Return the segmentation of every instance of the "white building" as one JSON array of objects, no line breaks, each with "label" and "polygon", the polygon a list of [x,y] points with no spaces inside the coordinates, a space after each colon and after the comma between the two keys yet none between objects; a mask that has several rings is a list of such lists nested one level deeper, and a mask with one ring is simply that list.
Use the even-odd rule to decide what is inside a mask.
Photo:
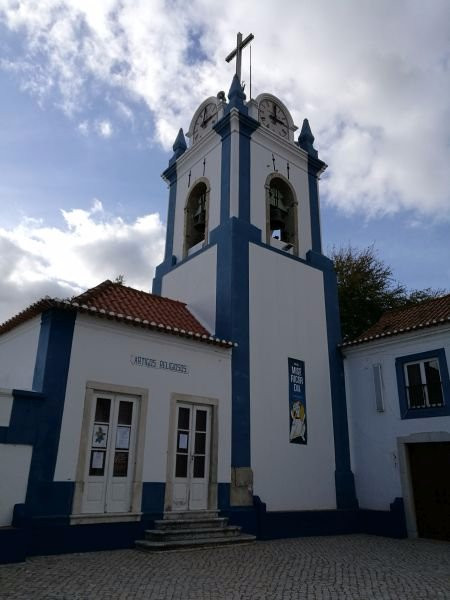
[{"label": "white building", "polygon": [[352,462],[360,508],[372,511],[386,511],[392,504],[398,508],[403,499],[408,535],[445,539],[450,540],[450,387],[448,361],[450,354],[450,295],[407,308],[388,312],[359,339],[344,345],[346,379]]},{"label": "white building", "polygon": [[[351,379],[353,462],[359,472],[358,488],[364,510],[359,510],[351,464],[336,281],[331,261],[322,254],[319,211],[318,178],[327,165],[318,159],[307,119],[296,142],[295,127],[286,105],[268,93],[247,102],[236,75],[226,102],[223,94],[206,99],[194,114],[188,133],[189,149],[181,129],[174,145],[174,153],[163,175],[170,185],[165,258],[156,271],[152,295],[106,281],[70,302],[42,300],[0,327],[0,519],[3,560],[14,560],[32,554],[132,546],[157,518],[216,511],[262,538],[371,530],[396,535],[404,534],[402,502],[389,506],[402,492],[392,481],[375,503],[364,475],[366,452],[358,433],[358,394]],[[359,346],[348,350],[350,362],[360,353]]]}]

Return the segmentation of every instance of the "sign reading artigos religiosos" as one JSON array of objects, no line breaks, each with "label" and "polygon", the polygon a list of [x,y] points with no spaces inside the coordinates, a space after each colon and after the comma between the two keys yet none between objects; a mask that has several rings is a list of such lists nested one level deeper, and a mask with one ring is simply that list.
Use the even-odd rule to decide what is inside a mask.
[{"label": "sign reading artigos religiosos", "polygon": [[168,361],[164,360],[159,360],[154,358],[131,354],[130,357],[130,361],[133,366],[167,370],[170,371],[185,374],[189,374],[189,369],[187,365]]},{"label": "sign reading artigos religiosos", "polygon": [[305,383],[305,370],[304,361],[288,358],[289,380],[289,419],[290,425],[289,442],[299,444],[307,444],[307,423],[306,406]]}]

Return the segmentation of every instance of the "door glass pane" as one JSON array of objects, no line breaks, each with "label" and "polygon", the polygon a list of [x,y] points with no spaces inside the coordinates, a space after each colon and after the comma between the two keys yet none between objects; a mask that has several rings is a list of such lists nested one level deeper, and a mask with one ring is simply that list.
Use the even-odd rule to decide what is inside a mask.
[{"label": "door glass pane", "polygon": [[178,429],[184,429],[188,430],[189,428],[190,414],[190,408],[181,407],[179,408],[178,419]]},{"label": "door glass pane", "polygon": [[188,450],[189,442],[189,432],[178,432],[177,437],[177,452],[183,453],[187,454]]},{"label": "door glass pane", "polygon": [[194,459],[194,470],[193,477],[196,478],[202,478],[204,477],[205,465],[205,457],[203,456],[195,456]]},{"label": "door glass pane", "polygon": [[205,454],[206,442],[206,434],[202,432],[197,432],[195,435],[195,454]]},{"label": "door glass pane", "polygon": [[185,478],[187,477],[187,473],[188,457],[186,454],[177,454],[176,457],[176,463],[175,476],[178,477]]},{"label": "door glass pane", "polygon": [[94,422],[93,434],[92,439],[92,446],[96,448],[106,448],[107,444],[109,427],[108,425],[99,424]]},{"label": "door glass pane", "polygon": [[118,424],[123,425],[131,425],[132,421],[133,403],[128,401],[120,401],[119,408],[118,420]]},{"label": "door glass pane", "polygon": [[114,459],[113,476],[116,477],[126,477],[128,469],[128,452],[115,451]]},{"label": "door glass pane", "polygon": [[111,400],[107,398],[97,398],[95,416],[95,422],[109,423],[110,413],[110,408]]},{"label": "door glass pane", "polygon": [[104,476],[105,460],[105,452],[100,450],[92,450],[91,453],[90,464],[89,475],[94,476]]},{"label": "door glass pane", "polygon": [[131,427],[125,426],[118,426],[116,432],[116,443],[115,445],[116,449],[121,449],[128,450],[130,446],[130,441]]},{"label": "door glass pane", "polygon": [[443,404],[442,388],[441,385],[439,367],[437,360],[424,362],[429,403],[432,406],[439,406]]},{"label": "door glass pane", "polygon": [[196,415],[196,431],[206,431],[207,417],[207,411],[203,410],[197,410]]}]

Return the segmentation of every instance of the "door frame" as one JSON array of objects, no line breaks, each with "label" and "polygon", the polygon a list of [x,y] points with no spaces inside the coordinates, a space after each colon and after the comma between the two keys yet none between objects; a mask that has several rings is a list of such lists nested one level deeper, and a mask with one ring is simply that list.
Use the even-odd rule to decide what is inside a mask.
[{"label": "door frame", "polygon": [[414,493],[409,458],[408,445],[424,443],[443,442],[450,442],[450,433],[443,431],[435,431],[433,432],[424,432],[411,434],[407,436],[398,437],[397,441],[401,486],[403,495],[407,533],[409,538],[418,538],[418,531],[414,500]]},{"label": "door frame", "polygon": [[167,454],[166,484],[165,488],[164,511],[170,513],[173,509],[173,484],[175,457],[175,446],[174,441],[176,433],[176,428],[177,404],[183,404],[205,406],[210,407],[211,411],[210,459],[209,464],[209,476],[207,502],[207,510],[217,510],[217,505],[218,485],[217,481],[218,467],[218,399],[197,396],[186,394],[175,393],[171,394],[170,403],[169,428],[168,435]]},{"label": "door frame", "polygon": [[[139,521],[141,517],[142,487],[145,434],[147,424],[148,402],[148,389],[92,381],[87,381],[86,387],[84,407],[80,438],[72,514],[70,518],[70,524],[109,522]],[[90,454],[89,447],[89,436],[91,416],[93,412],[96,395],[101,392],[136,397],[138,404],[138,419],[136,432],[134,476],[132,483],[131,508],[130,512],[118,513],[94,513],[90,514],[81,512],[84,489],[86,469]]]}]

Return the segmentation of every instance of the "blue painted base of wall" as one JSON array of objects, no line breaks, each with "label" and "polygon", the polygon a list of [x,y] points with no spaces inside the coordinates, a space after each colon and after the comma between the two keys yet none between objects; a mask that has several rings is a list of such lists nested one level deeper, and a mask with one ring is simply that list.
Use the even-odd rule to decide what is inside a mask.
[{"label": "blue painted base of wall", "polygon": [[27,543],[26,542],[26,534],[24,530],[13,527],[0,527],[0,564],[5,564],[10,563],[21,562],[25,560],[26,556]]},{"label": "blue painted base of wall", "polygon": [[144,537],[144,530],[154,528],[154,520],[162,518],[162,513],[156,513],[152,515],[146,514],[146,521],[124,523],[71,525],[63,524],[59,518],[50,519],[40,518],[31,520],[27,527],[13,528],[0,528],[0,563],[21,562],[28,556],[59,554],[133,548],[135,541]]},{"label": "blue painted base of wall", "polygon": [[241,526],[246,533],[250,533],[263,540],[297,537],[324,535],[335,535],[364,533],[397,538],[403,538],[407,536],[403,502],[402,498],[396,498],[390,507],[390,511],[382,511],[350,509],[307,511],[266,511],[266,505],[256,496],[253,507],[227,507],[221,511],[221,515],[228,517],[231,524]]},{"label": "blue painted base of wall", "polygon": [[[363,533],[403,539],[407,535],[402,498],[398,498],[391,504],[390,511],[357,510],[287,511],[266,511],[266,505],[255,496],[253,507],[233,507],[225,504],[220,512],[221,516],[229,517],[230,524],[241,526],[244,532],[253,534],[262,540],[323,535],[337,535]],[[0,563],[19,562],[25,560],[26,556],[56,554],[133,548],[135,540],[143,539],[145,530],[154,528],[154,520],[162,518],[162,512],[147,512],[142,522],[80,525],[68,525],[67,519],[55,517],[51,518],[42,517],[29,520],[20,527],[10,527],[0,528]]]}]

